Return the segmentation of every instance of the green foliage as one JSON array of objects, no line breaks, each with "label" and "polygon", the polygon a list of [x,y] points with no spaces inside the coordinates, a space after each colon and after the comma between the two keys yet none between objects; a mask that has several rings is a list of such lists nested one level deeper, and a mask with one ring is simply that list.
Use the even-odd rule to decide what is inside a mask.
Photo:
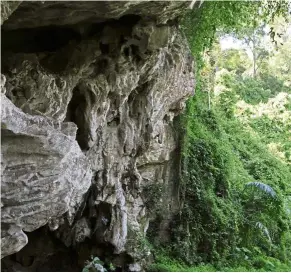
[{"label": "green foliage", "polygon": [[[245,248],[237,248],[235,252],[234,251],[233,263],[229,265],[225,265],[221,263],[216,265],[201,263],[195,266],[188,266],[181,261],[170,257],[168,252],[164,250],[158,250],[156,254],[156,258],[154,263],[149,266],[146,271],[153,272],[264,272],[268,271],[272,272],[289,272],[291,267],[291,263],[283,263],[279,260],[275,258],[270,257],[263,255],[259,250],[252,252]],[[241,264],[237,264],[235,260],[239,260]]]},{"label": "green foliage", "polygon": [[152,272],[214,272],[216,271],[215,267],[209,264],[200,264],[199,266],[191,267],[188,266],[180,260],[179,260],[169,257],[167,251],[161,249],[160,248],[156,254],[156,256],[155,263],[151,264],[147,269],[147,271]]},{"label": "green foliage", "polygon": [[[244,34],[249,32],[250,26],[255,28],[263,22],[270,23],[274,20],[276,16],[280,15],[287,19],[290,9],[290,5],[289,1],[280,0],[276,1],[251,1],[205,1],[200,8],[195,8],[186,13],[182,21],[182,28],[189,42],[190,47],[196,63],[196,72],[197,88],[201,89],[201,81],[200,72],[204,65],[203,56],[211,47],[215,41],[216,35],[234,34],[242,36]],[[274,26],[270,33],[274,41],[274,35],[276,35],[276,26]]]},{"label": "green foliage", "polygon": [[162,198],[164,189],[163,188],[164,184],[160,184],[156,183],[158,184],[153,184],[147,185],[143,187],[143,194],[145,202],[145,205],[149,211],[150,211],[154,210],[156,214],[162,210],[162,206],[161,199]]},{"label": "green foliage", "polygon": [[[272,267],[268,261],[273,258],[280,263],[287,251],[281,245],[285,234],[289,232],[290,218],[284,209],[285,193],[290,191],[291,172],[289,168],[269,152],[259,136],[254,135],[231,114],[226,111],[227,105],[235,107],[235,99],[226,100],[230,97],[235,97],[234,91],[219,94],[225,96],[224,100],[219,99],[210,112],[207,106],[207,93],[200,92],[188,102],[187,111],[184,117],[187,131],[183,152],[183,180],[181,184],[181,198],[183,205],[181,212],[173,221],[172,234],[172,244],[168,255],[193,266],[202,263],[210,263],[224,271],[235,268],[226,265],[244,266],[247,271],[266,269],[271,270],[279,270],[282,265]],[[258,256],[263,257],[264,264],[255,262]],[[172,266],[162,269],[169,271],[179,269]],[[161,262],[159,268],[160,272],[165,264]]]},{"label": "green foliage", "polygon": [[233,72],[237,75],[241,75],[246,71],[248,67],[250,67],[251,63],[246,52],[236,49],[229,49],[223,51],[216,55],[217,62],[216,64],[219,68],[223,68],[229,71],[229,72]]},{"label": "green foliage", "polygon": [[240,207],[234,208],[229,190],[230,183],[235,177],[234,172],[239,161],[233,158],[231,148],[227,143],[216,117],[214,113],[210,112],[206,109],[202,109],[194,102],[200,98],[198,93],[191,103],[188,104],[188,112],[192,117],[187,118],[194,122],[188,122],[188,136],[184,151],[184,162],[183,196],[184,204],[181,215],[177,216],[173,225],[173,240],[175,244],[173,248],[173,254],[191,264],[203,261],[219,260],[221,254],[229,252],[232,245],[236,242],[237,226],[237,222],[240,217]]},{"label": "green foliage", "polygon": [[107,272],[107,271],[103,266],[103,262],[97,257],[93,257],[92,255],[91,260],[92,261],[87,261],[85,266],[82,271],[83,272]]},{"label": "green foliage", "polygon": [[192,10],[187,14],[185,16],[182,25],[190,44],[193,53],[195,57],[202,56],[203,52],[211,46],[215,38],[215,34],[220,30],[223,30],[228,33],[236,33],[248,26],[250,22],[250,14],[255,14],[259,7],[259,3],[254,3],[242,1],[222,1],[212,2],[206,1],[201,8]]},{"label": "green foliage", "polygon": [[273,198],[275,198],[276,194],[274,190],[270,186],[260,182],[250,182],[245,185],[247,187],[255,187],[253,188],[258,189],[260,190],[266,194],[272,197]]},{"label": "green foliage", "polygon": [[262,82],[255,80],[252,78],[247,78],[236,83],[236,86],[233,86],[234,89],[236,93],[240,94],[241,98],[246,102],[252,104],[256,104],[262,102],[266,102],[270,96],[271,94],[271,89],[264,89]]},{"label": "green foliage", "polygon": [[128,226],[127,243],[126,248],[129,253],[135,253],[133,254],[134,256],[133,257],[139,260],[146,260],[150,254],[150,250],[152,249],[152,245],[151,244],[146,237],[144,233],[139,230],[135,230],[137,229],[132,227]]},{"label": "green foliage", "polygon": [[200,72],[204,65],[203,54],[213,45],[217,31],[222,31],[229,33],[236,33],[240,30],[245,28],[250,22],[250,14],[254,14],[257,10],[259,5],[258,2],[253,3],[245,1],[214,1],[216,2],[205,1],[200,9],[195,8],[187,13],[182,20],[182,28],[188,39],[190,47],[196,63],[196,73],[197,89],[201,89],[201,77]]},{"label": "green foliage", "polygon": [[263,75],[260,79],[256,78],[256,79],[249,77],[244,78],[240,77],[233,77],[227,81],[227,87],[233,90],[234,93],[238,95],[246,102],[253,105],[257,104],[261,102],[266,103],[270,98],[274,98],[278,93],[283,92],[288,90],[283,86],[284,82],[280,80],[269,75]]}]

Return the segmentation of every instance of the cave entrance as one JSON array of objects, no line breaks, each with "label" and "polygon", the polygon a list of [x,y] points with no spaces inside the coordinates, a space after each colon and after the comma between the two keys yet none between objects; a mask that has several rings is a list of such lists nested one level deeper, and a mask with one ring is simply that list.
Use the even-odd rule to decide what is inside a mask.
[{"label": "cave entrance", "polygon": [[46,271],[51,272],[68,271],[77,272],[82,270],[81,266],[77,262],[77,253],[72,248],[68,248],[59,240],[52,233],[46,225],[32,232],[26,232],[28,239],[28,244],[18,252],[5,257],[1,261],[1,272],[44,272]]},{"label": "cave entrance", "polygon": [[112,245],[104,243],[99,244],[93,239],[88,238],[83,242],[78,244],[74,247],[67,247],[55,236],[54,232],[50,231],[48,226],[44,226],[32,232],[26,232],[28,239],[28,244],[18,252],[5,257],[1,261],[1,272],[81,272],[88,260],[90,262],[92,257],[98,257],[103,263],[105,268],[109,271],[128,271],[128,264],[133,262],[132,258],[126,253],[114,254],[114,248]]}]

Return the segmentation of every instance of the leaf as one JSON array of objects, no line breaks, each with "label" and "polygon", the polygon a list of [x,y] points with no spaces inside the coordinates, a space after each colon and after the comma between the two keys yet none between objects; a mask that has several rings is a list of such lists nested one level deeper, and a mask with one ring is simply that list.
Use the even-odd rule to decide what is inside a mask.
[{"label": "leaf", "polygon": [[256,182],[250,182],[245,185],[247,187],[254,187],[262,191],[267,194],[273,198],[277,197],[276,196],[276,194],[272,187],[268,185],[258,181],[254,181]]},{"label": "leaf", "polygon": [[246,253],[250,253],[252,252],[248,249],[244,247],[240,248]]},{"label": "leaf", "polygon": [[256,222],[255,227],[262,231],[264,235],[268,238],[269,242],[272,243],[271,236],[270,238],[269,232],[266,226],[265,226],[260,222]]}]

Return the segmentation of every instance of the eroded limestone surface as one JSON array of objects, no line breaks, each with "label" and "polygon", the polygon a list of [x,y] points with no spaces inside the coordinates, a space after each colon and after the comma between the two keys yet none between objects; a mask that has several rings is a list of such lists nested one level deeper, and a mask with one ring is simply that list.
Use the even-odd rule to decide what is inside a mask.
[{"label": "eroded limestone surface", "polygon": [[88,163],[75,140],[76,126],[72,123],[62,123],[39,116],[31,116],[22,112],[3,94],[1,94],[1,127],[2,153],[1,170],[2,174],[1,195],[2,251],[2,257],[20,250],[27,242],[27,238],[23,231],[31,232],[44,225],[58,220],[66,211],[69,215],[73,215],[83,200],[83,196],[89,188],[92,174]]},{"label": "eroded limestone surface", "polygon": [[[3,24],[2,78],[2,164],[2,255],[6,256],[19,251],[18,256],[26,255],[32,247],[26,233],[47,225],[50,233],[66,247],[79,253],[80,264],[92,254],[105,258],[107,254],[102,249],[107,248],[116,266],[123,268],[125,259],[128,264],[126,270],[141,270],[142,263],[150,254],[149,250],[141,247],[139,241],[147,231],[149,224],[159,213],[163,213],[162,225],[166,224],[170,213],[178,207],[177,192],[178,164],[175,160],[178,144],[174,121],[184,108],[186,99],[193,93],[194,86],[191,56],[185,39],[181,33],[175,20],[187,6],[185,2],[89,2],[23,2]],[[42,269],[38,259],[33,259],[29,267],[38,270]],[[10,256],[2,260],[7,268],[12,268]]]}]

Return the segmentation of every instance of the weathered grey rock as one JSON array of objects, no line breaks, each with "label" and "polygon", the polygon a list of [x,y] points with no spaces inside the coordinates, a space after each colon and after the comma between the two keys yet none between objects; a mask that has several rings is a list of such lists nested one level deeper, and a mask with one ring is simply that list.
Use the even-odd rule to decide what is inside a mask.
[{"label": "weathered grey rock", "polygon": [[[7,226],[2,236],[5,255],[16,252],[28,242],[23,231],[32,231],[45,224],[69,248],[78,248],[89,241],[97,250],[91,252],[96,256],[106,246],[112,250],[112,255],[123,257],[124,253],[131,257],[130,270],[139,271],[150,254],[149,249],[141,244],[150,222],[159,212],[166,219],[163,223],[169,223],[170,215],[178,207],[177,194],[178,163],[173,158],[178,146],[174,120],[184,108],[186,99],[193,93],[194,86],[192,61],[186,41],[173,21],[189,3],[181,2],[130,1],[126,2],[23,2],[3,25],[5,39],[2,60],[3,88],[2,110],[4,114],[2,133],[3,194],[2,222]],[[50,45],[50,40],[62,41]],[[15,231],[8,233],[9,227],[14,227]],[[39,28],[52,25],[56,27]]]},{"label": "weathered grey rock", "polygon": [[180,16],[182,10],[189,6],[191,1],[147,1],[69,1],[65,2],[53,1],[23,1],[16,11],[12,15],[5,24],[4,29],[31,28],[54,25],[63,25],[84,24],[93,22],[98,23],[103,22],[109,19],[118,19],[123,16],[129,14],[133,14],[156,21],[159,24],[163,24],[170,20],[175,19],[179,14]]},{"label": "weathered grey rock", "polygon": [[88,190],[91,180],[91,170],[75,139],[76,127],[73,123],[61,123],[44,117],[27,115],[13,105],[11,101],[1,94],[1,122],[2,156],[1,167],[2,171],[1,192],[1,198],[2,206],[1,211],[2,233],[2,255],[8,255],[18,251],[27,243],[27,237],[22,231],[30,232],[61,216],[66,212],[72,217],[82,201],[83,195]]},{"label": "weathered grey rock", "polygon": [[8,18],[17,8],[21,3],[23,1],[1,1],[1,25],[2,25],[4,21],[8,19]]},{"label": "weathered grey rock", "polygon": [[1,93],[5,94],[6,92],[5,83],[6,85],[6,79],[4,75],[2,74],[0,74],[0,85]]},{"label": "weathered grey rock", "polygon": [[[75,110],[76,122],[80,127],[79,142],[84,149],[88,149],[86,155],[91,164],[91,168],[96,174],[93,184],[99,192],[91,202],[98,208],[98,204],[108,204],[111,210],[109,214],[111,219],[103,232],[103,240],[115,246],[115,253],[120,253],[126,249],[128,226],[136,230],[146,232],[149,220],[146,216],[144,205],[143,188],[152,184],[167,185],[171,171],[168,165],[171,153],[176,147],[172,123],[173,117],[183,109],[185,100],[193,91],[191,59],[187,57],[187,45],[174,26],[170,31],[172,40],[166,40],[164,46],[152,51],[143,57],[139,47],[137,53],[129,52],[129,57],[123,53],[125,49],[116,47],[115,52],[117,56],[105,56],[109,64],[102,72],[96,75],[82,78],[75,90],[75,96],[84,100],[84,105],[79,104]],[[133,34],[147,37],[159,30],[155,27],[136,25],[133,30]],[[96,226],[101,225],[100,214],[96,221]],[[140,61],[135,60],[140,57]]]},{"label": "weathered grey rock", "polygon": [[142,270],[141,266],[139,264],[135,263],[134,264],[130,264],[129,267],[129,271],[132,272],[138,272]]},{"label": "weathered grey rock", "polygon": [[6,225],[3,223],[1,225],[1,259],[4,257],[19,251],[28,243],[28,239],[26,234],[24,233],[20,227],[13,224],[9,225],[10,224]]}]

